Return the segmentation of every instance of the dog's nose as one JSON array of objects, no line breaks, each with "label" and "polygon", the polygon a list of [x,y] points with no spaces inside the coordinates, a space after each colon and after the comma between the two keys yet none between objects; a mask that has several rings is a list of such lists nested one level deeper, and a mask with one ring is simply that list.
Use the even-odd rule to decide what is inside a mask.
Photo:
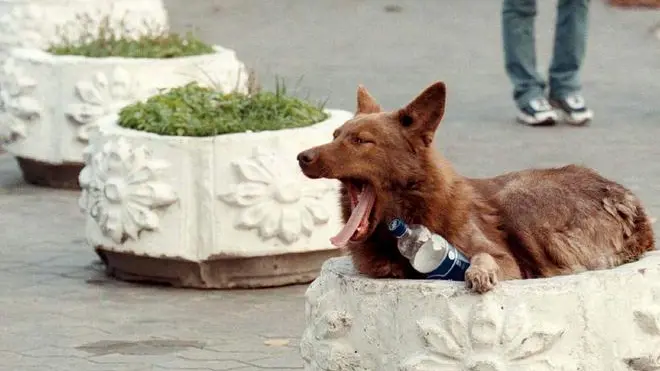
[{"label": "dog's nose", "polygon": [[306,165],[308,165],[316,161],[317,157],[318,157],[317,152],[312,149],[301,152],[301,153],[298,154],[297,159],[298,161],[301,166]]}]

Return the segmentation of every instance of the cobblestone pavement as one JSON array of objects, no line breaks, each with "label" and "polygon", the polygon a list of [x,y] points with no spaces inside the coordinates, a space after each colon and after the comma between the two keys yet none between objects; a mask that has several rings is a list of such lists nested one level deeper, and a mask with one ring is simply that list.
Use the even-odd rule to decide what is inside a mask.
[{"label": "cobblestone pavement", "polygon": [[[386,108],[402,105],[434,80],[445,80],[450,88],[447,115],[437,141],[462,173],[477,177],[530,166],[547,166],[573,162],[587,164],[634,189],[642,197],[652,215],[660,215],[660,47],[650,29],[660,21],[660,12],[611,9],[601,1],[592,1],[591,34],[584,76],[585,95],[598,116],[590,128],[525,128],[514,123],[509,84],[503,75],[499,35],[499,2],[468,2],[425,0],[389,2],[358,0],[289,0],[267,1],[245,0],[166,0],[175,29],[184,30],[194,25],[203,38],[236,49],[240,58],[256,69],[266,87],[272,87],[275,74],[294,82],[301,76],[300,92],[319,99],[328,98],[328,106],[353,110],[356,85],[363,82]],[[303,328],[305,286],[253,291],[199,291],[132,285],[105,278],[95,256],[86,245],[75,192],[42,189],[24,185],[14,161],[6,154],[0,156],[0,224],[3,238],[0,257],[0,370],[17,371],[123,370],[291,370],[303,368],[296,345]],[[540,2],[538,54],[545,67],[550,52],[554,2]]]}]

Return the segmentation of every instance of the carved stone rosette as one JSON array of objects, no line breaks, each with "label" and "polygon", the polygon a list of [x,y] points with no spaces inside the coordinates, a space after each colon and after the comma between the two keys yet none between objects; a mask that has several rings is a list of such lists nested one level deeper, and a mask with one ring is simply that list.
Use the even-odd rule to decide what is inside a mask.
[{"label": "carved stone rosette", "polygon": [[[82,189],[80,205],[86,220],[86,237],[115,276],[129,280],[162,281],[178,286],[216,288],[259,287],[309,282],[316,277],[323,261],[340,253],[328,240],[341,229],[338,182],[327,180],[311,180],[304,177],[298,166],[296,154],[303,149],[326,142],[334,130],[353,115],[349,112],[330,110],[328,119],[312,126],[286,130],[231,134],[204,138],[161,136],[122,128],[117,125],[117,115],[104,116],[95,121],[96,128],[91,134],[84,154],[85,166],[79,178]],[[92,86],[112,86],[113,81],[123,81],[117,91],[126,92],[131,84],[119,74],[111,78],[101,78],[78,90],[91,101],[100,102]]]},{"label": "carved stone rosette", "polygon": [[463,282],[431,280],[381,280],[369,279],[356,273],[348,257],[331,259],[324,264],[321,274],[308,289],[306,295],[306,328],[300,343],[306,371],[347,370],[410,371],[451,370],[480,371],[567,370],[660,370],[660,286],[656,285],[660,277],[660,252],[651,252],[639,261],[613,269],[545,279],[502,282],[494,291],[484,295],[474,294],[465,289]]}]

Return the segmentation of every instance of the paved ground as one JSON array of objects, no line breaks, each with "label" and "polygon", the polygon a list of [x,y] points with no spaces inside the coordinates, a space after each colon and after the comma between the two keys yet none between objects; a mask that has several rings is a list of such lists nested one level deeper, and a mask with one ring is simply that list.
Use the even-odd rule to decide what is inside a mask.
[{"label": "paved ground", "polygon": [[[175,28],[197,27],[204,38],[238,50],[239,57],[257,69],[265,85],[271,87],[275,74],[294,82],[302,75],[301,91],[319,99],[329,98],[329,106],[353,110],[356,83],[365,83],[388,109],[403,104],[433,80],[444,79],[450,88],[447,117],[438,140],[444,151],[466,175],[488,175],[524,167],[580,162],[592,166],[638,191],[652,215],[660,215],[660,43],[652,37],[650,29],[660,21],[660,12],[612,10],[599,1],[593,1],[591,35],[584,77],[586,95],[598,117],[591,128],[527,128],[513,124],[509,87],[502,70],[499,31],[499,2],[468,2],[425,0],[390,1],[344,0],[284,0],[272,1],[166,0]],[[23,185],[14,161],[6,155],[0,155],[0,221],[3,239],[0,248],[0,371],[121,370],[290,370],[302,368],[296,345],[303,328],[303,286],[253,291],[215,292],[188,291],[132,285],[105,279],[95,257],[84,244],[82,222],[76,204],[77,193],[41,189]],[[549,54],[554,2],[542,2],[539,23],[539,54],[544,62]]]}]

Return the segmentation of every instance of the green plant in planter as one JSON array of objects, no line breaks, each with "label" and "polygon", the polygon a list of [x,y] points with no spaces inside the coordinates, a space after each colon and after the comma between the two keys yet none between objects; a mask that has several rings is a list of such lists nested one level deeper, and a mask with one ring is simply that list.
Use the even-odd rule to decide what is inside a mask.
[{"label": "green plant in planter", "polygon": [[297,98],[287,95],[284,86],[278,83],[275,92],[260,91],[252,94],[231,93],[225,94],[193,82],[184,86],[173,88],[151,97],[144,102],[137,102],[123,108],[119,113],[119,125],[123,127],[162,135],[199,137],[251,131],[256,132],[261,131],[305,127],[325,120],[328,116],[323,110],[323,104],[313,105]]},{"label": "green plant in planter", "polygon": [[[61,40],[49,46],[48,52],[57,55],[75,55],[96,58],[113,57],[162,59],[214,53],[213,47],[205,43],[190,33],[183,36],[163,30],[154,30],[145,25],[148,31],[138,37],[132,36],[122,20],[118,25],[113,25],[109,16],[103,17],[99,24],[95,22],[87,15],[78,15],[76,20],[79,36],[73,39],[63,35],[67,33],[62,31]],[[69,24],[63,29],[69,29],[74,26]]]}]

